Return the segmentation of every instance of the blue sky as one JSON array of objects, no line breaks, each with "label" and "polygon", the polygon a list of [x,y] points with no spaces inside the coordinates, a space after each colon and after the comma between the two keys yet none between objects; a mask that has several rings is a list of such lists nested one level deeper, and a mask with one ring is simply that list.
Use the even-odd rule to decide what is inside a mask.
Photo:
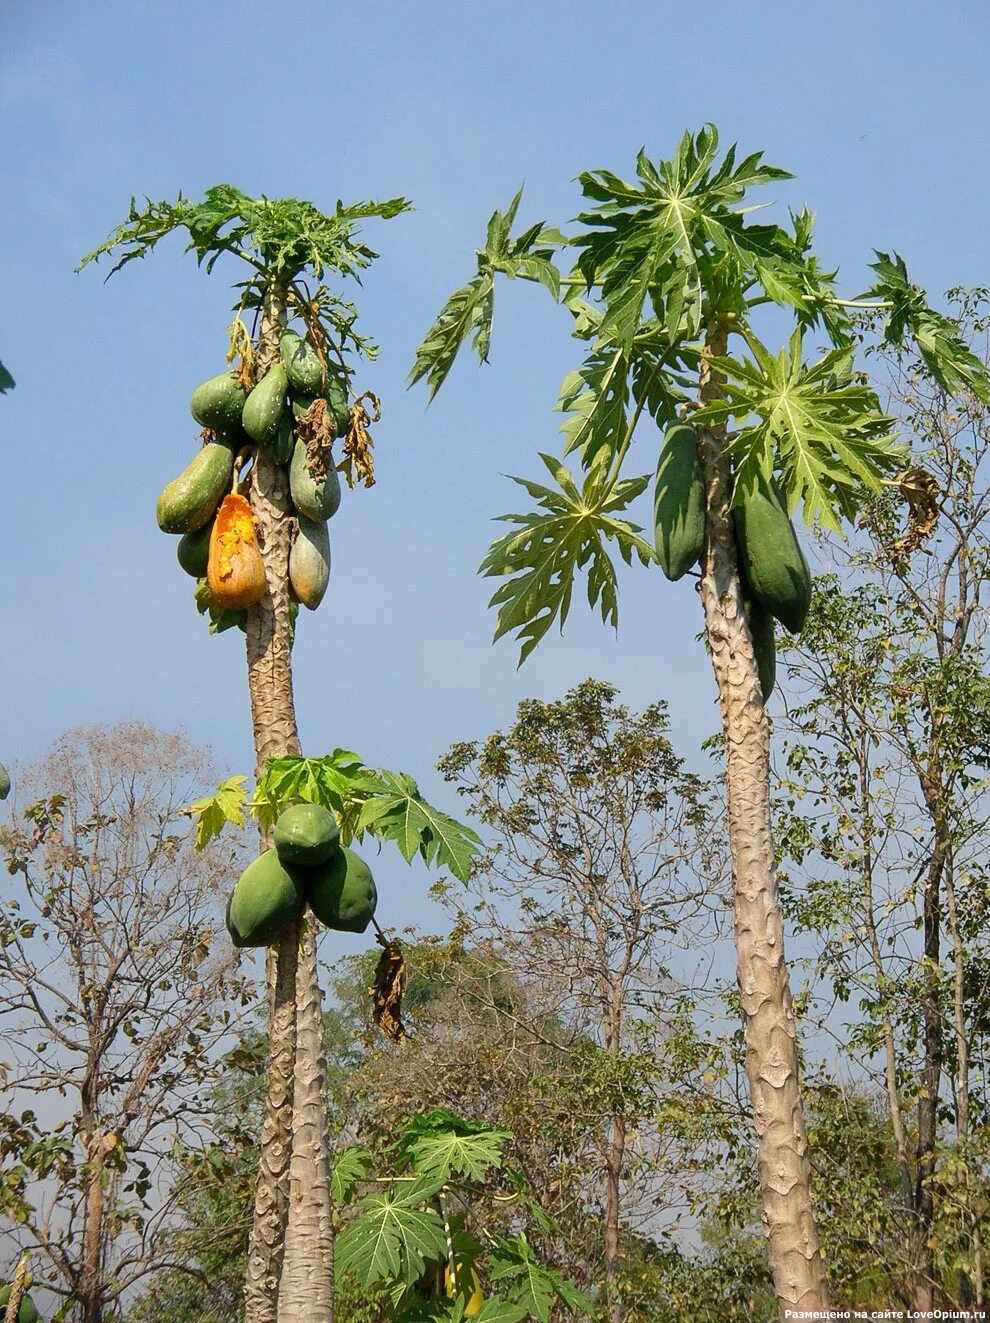
[{"label": "blue sky", "polygon": [[[357,376],[385,402],[377,437],[378,486],[346,495],[332,526],[332,585],[320,612],[301,620],[295,654],[297,711],[306,752],[353,747],[369,762],[409,770],[451,812],[457,803],[431,770],[451,741],[479,737],[509,722],[520,697],[555,697],[589,674],[615,682],[630,705],[669,699],[678,743],[688,756],[717,725],[714,684],[698,635],[701,613],[688,581],[669,586],[655,570],[624,573],[618,639],[589,614],[579,593],[563,638],[552,634],[519,673],[512,643],[491,646],[490,584],[475,575],[500,513],[520,507],[506,472],[537,477],[536,452],[558,446],[553,405],[562,376],[578,361],[565,316],[533,287],[500,288],[491,367],[464,361],[429,411],[424,389],[404,389],[414,349],[447,294],[470,275],[488,215],[526,181],[521,219],[566,222],[580,207],[574,175],[597,166],[628,174],[638,147],[666,156],[684,130],[714,119],[723,135],[797,175],[763,200],[817,210],[820,253],[852,295],[866,286],[872,247],[898,250],[929,291],[988,281],[990,95],[984,72],[990,19],[981,0],[804,4],[711,0],[705,7],[629,2],[398,3],[160,4],[7,0],[0,11],[0,354],[18,383],[0,402],[0,437],[6,458],[0,513],[4,541],[1,759],[29,762],[67,725],[132,718],[185,729],[234,773],[253,765],[241,635],[210,638],[192,606],[191,585],[153,519],[156,495],[196,451],[188,400],[197,383],[221,370],[236,271],[220,264],[208,280],[174,237],[104,286],[100,269],[72,270],[125,214],[131,193],[165,199],[227,181],[251,193],[301,196],[329,209],[335,201],[404,194],[416,204],[412,215],[366,226],[365,239],[382,254],[358,293],[364,329],[383,344],[380,359]],[[378,869],[384,923],[437,921],[423,894],[425,876],[384,855]],[[656,457],[644,435],[640,472]]]}]

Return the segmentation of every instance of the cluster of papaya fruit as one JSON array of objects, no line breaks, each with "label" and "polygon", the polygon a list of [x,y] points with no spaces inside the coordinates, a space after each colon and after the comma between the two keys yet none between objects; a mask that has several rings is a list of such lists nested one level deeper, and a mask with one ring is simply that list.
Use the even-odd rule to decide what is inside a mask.
[{"label": "cluster of papaya fruit", "polygon": [[[810,570],[776,483],[761,480],[753,492],[745,495],[732,507],[739,570],[764,702],[774,689],[776,660],[774,622],[779,621],[790,633],[799,633],[808,615],[813,590]],[[655,516],[656,546],[660,564],[668,579],[677,580],[700,561],[705,545],[705,487],[695,428],[687,421],[677,421],[668,428],[660,455],[655,486]]]},{"label": "cluster of papaya fruit", "polygon": [[304,802],[285,809],[274,824],[274,846],[248,865],[236,884],[227,905],[226,926],[236,947],[266,946],[276,940],[281,930],[297,915],[305,903],[324,926],[340,931],[363,933],[371,921],[377,905],[377,890],[369,867],[354,851],[340,844],[339,829],[333,815],[322,806]]},{"label": "cluster of papaya fruit", "polygon": [[236,490],[235,462],[263,448],[275,463],[285,466],[296,525],[289,558],[289,580],[294,599],[314,611],[326,592],[330,570],[330,549],[327,522],[339,508],[342,488],[329,452],[332,439],[346,434],[350,419],[345,378],[328,369],[307,339],[289,328],[280,336],[279,357],[251,390],[245,388],[240,373],[227,371],[202,383],[191,397],[190,412],[203,429],[204,445],[183,472],[162,491],[157,504],[157,521],[162,531],[181,535],[177,550],[179,565],[192,576],[207,583],[209,601],[217,610],[240,611],[259,601],[266,591],[265,577],[250,505]]}]

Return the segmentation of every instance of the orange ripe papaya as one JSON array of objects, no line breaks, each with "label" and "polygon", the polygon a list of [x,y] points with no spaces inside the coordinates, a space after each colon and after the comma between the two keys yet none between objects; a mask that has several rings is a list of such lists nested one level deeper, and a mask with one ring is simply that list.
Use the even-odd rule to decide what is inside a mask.
[{"label": "orange ripe papaya", "polygon": [[263,597],[266,589],[264,567],[256,539],[253,515],[248,500],[237,494],[230,494],[221,502],[210,537],[207,580],[214,603],[220,609],[238,609],[253,605]]}]

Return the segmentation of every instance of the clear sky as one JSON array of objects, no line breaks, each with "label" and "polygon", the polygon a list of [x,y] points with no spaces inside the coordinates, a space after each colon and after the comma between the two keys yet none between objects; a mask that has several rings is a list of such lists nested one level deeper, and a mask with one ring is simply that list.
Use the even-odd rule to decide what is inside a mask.
[{"label": "clear sky", "polygon": [[[817,210],[820,253],[851,295],[866,287],[872,247],[898,250],[930,292],[988,281],[990,93],[985,75],[990,21],[985,0],[710,1],[704,6],[630,0],[503,0],[499,5],[381,0],[372,5],[313,0],[229,4],[0,0],[0,354],[18,383],[0,402],[0,527],[3,539],[0,759],[30,761],[67,725],[132,718],[186,730],[234,774],[253,765],[242,636],[209,637],[153,510],[158,491],[185,466],[198,444],[187,401],[197,383],[221,370],[236,270],[221,263],[208,280],[175,236],[104,285],[100,269],[72,270],[125,214],[131,194],[170,199],[227,181],[250,193],[302,196],[318,204],[404,194],[416,204],[412,215],[367,225],[364,238],[382,254],[358,293],[364,327],[384,348],[357,383],[382,395],[385,416],[376,430],[378,486],[348,494],[331,527],[334,573],[323,608],[301,620],[295,652],[297,709],[306,753],[350,746],[370,762],[413,772],[428,795],[453,812],[458,804],[431,769],[448,744],[505,726],[522,696],[556,697],[588,674],[615,682],[631,706],[668,698],[680,747],[689,757],[717,724],[714,682],[700,643],[701,610],[688,582],[669,586],[656,569],[624,572],[619,638],[591,617],[579,592],[563,638],[552,634],[519,673],[511,641],[492,647],[491,587],[474,572],[497,528],[492,517],[521,506],[506,472],[538,477],[537,451],[559,446],[552,406],[563,375],[579,361],[565,315],[534,287],[500,287],[491,367],[462,362],[429,411],[423,387],[404,389],[414,350],[446,295],[470,275],[488,215],[526,181],[521,219],[565,223],[580,207],[575,174],[602,166],[627,175],[638,147],[667,156],[684,130],[714,119],[723,136],[797,176],[762,200]],[[378,870],[384,923],[436,922],[419,873],[384,855]],[[656,447],[644,436],[639,472],[652,468]]]}]

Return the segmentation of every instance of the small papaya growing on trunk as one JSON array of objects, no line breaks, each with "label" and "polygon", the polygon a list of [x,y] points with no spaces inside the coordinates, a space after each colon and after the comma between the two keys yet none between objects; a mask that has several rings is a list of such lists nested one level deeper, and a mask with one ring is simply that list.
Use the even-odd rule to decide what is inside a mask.
[{"label": "small papaya growing on trunk", "polygon": [[210,537],[207,579],[213,602],[218,609],[238,609],[253,605],[262,598],[266,590],[264,567],[255,534],[254,518],[248,501],[235,492],[224,498],[217,513]]}]

